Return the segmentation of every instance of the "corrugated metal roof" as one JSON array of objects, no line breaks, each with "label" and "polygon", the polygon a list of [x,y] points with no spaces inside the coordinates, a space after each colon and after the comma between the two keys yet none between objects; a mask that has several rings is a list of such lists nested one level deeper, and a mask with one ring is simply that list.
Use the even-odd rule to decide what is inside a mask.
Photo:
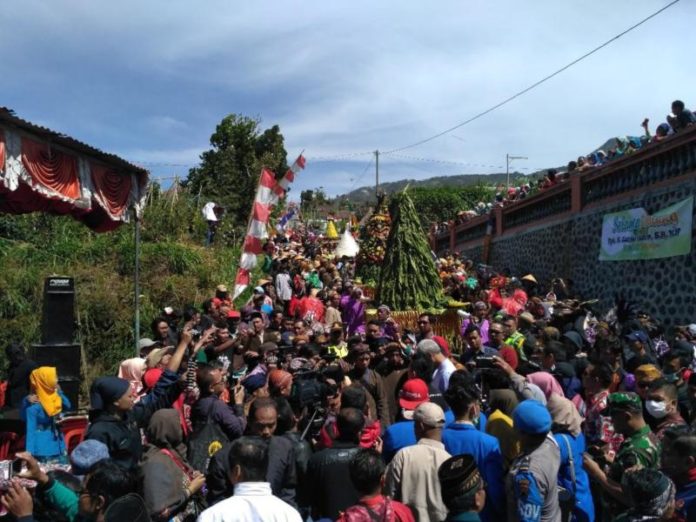
[{"label": "corrugated metal roof", "polygon": [[13,110],[5,107],[0,107],[0,123],[6,123],[32,134],[79,153],[85,154],[96,158],[106,163],[115,167],[119,167],[129,173],[135,173],[141,176],[146,176],[145,180],[141,179],[141,184],[147,180],[148,172],[147,170],[132,164],[125,160],[113,154],[107,153],[86,144],[59,132],[31,123],[16,116]]}]

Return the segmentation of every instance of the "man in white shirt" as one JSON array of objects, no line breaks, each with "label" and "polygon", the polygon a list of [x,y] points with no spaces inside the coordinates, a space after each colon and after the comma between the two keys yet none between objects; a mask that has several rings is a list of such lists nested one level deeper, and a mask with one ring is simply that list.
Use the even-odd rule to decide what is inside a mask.
[{"label": "man in white shirt", "polygon": [[259,437],[243,437],[232,442],[229,454],[229,479],[234,488],[234,495],[206,510],[199,517],[197,522],[303,522],[300,514],[292,507],[272,494],[270,483],[266,482],[266,478],[268,463],[268,444]]},{"label": "man in white shirt", "polygon": [[435,369],[433,373],[431,384],[432,392],[437,393],[444,394],[448,387],[450,377],[456,369],[453,363],[447,358],[438,344],[433,339],[422,339],[417,346],[417,350],[420,352],[430,356],[435,365]]},{"label": "man in white shirt", "polygon": [[215,233],[218,223],[218,218],[215,212],[217,205],[213,202],[207,202],[202,209],[202,214],[208,225],[206,236],[206,246],[210,246],[213,242]]}]

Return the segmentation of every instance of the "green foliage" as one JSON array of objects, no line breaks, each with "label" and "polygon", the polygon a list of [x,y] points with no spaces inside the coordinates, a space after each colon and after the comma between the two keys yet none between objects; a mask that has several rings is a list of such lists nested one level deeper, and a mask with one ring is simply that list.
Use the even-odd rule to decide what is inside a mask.
[{"label": "green foliage", "polygon": [[[78,337],[84,348],[85,364],[83,368],[86,387],[92,377],[114,371],[119,361],[133,355],[133,274],[135,255],[133,224],[126,224],[111,232],[97,235],[73,218],[38,214],[20,216],[0,215],[0,346],[5,346],[12,340],[22,340],[27,346],[39,341],[43,280],[52,273],[75,277],[77,296]],[[151,191],[142,221],[141,232],[141,336],[151,336],[149,325],[164,305],[180,309],[189,304],[199,305],[213,294],[216,285],[222,283],[232,286],[239,255],[239,249],[220,244],[208,249],[203,247],[206,226],[201,216],[197,194],[177,185],[164,192],[156,185]]]},{"label": "green foliage", "polygon": [[435,188],[419,187],[409,189],[409,193],[418,212],[422,227],[426,229],[434,222],[442,222],[454,219],[459,211],[473,209],[479,201],[488,202],[492,200],[494,193],[494,189],[481,183],[480,184],[461,187],[441,187]]},{"label": "green foliage", "polygon": [[385,304],[396,310],[430,309],[439,305],[443,299],[442,286],[440,278],[430,253],[430,249],[420,223],[419,216],[408,193],[404,191],[391,197],[389,209],[392,221],[377,292],[377,299],[381,304]]},{"label": "green foliage", "polygon": [[[259,120],[235,114],[224,117],[210,138],[211,149],[201,154],[201,165],[190,170],[186,183],[192,195],[199,195],[207,200],[212,199],[219,205],[225,207],[227,215],[226,226],[245,227],[261,169],[265,166],[275,172],[278,177],[283,176],[288,168],[283,136],[277,124],[261,133]],[[228,238],[230,231],[221,231],[223,237]]]}]

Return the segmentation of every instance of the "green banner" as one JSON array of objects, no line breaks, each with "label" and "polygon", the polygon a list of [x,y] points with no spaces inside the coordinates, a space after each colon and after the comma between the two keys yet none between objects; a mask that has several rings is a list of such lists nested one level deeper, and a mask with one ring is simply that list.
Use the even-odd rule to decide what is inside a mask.
[{"label": "green banner", "polygon": [[605,215],[603,221],[599,261],[616,261],[663,258],[688,254],[691,250],[693,196],[651,215],[649,215],[642,207]]}]

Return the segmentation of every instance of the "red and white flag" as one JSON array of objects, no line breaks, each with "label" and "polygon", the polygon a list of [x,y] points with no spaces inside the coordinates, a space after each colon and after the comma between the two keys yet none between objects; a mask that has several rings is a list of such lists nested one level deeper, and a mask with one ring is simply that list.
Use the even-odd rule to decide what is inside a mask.
[{"label": "red and white flag", "polygon": [[237,298],[250,284],[250,275],[257,263],[257,255],[261,255],[263,246],[268,236],[267,226],[271,212],[280,199],[284,197],[289,186],[294,180],[296,174],[305,167],[306,159],[300,154],[293,164],[282,178],[277,181],[273,172],[266,168],[262,169],[256,194],[253,204],[249,225],[243,246],[233,292],[233,299]]}]

